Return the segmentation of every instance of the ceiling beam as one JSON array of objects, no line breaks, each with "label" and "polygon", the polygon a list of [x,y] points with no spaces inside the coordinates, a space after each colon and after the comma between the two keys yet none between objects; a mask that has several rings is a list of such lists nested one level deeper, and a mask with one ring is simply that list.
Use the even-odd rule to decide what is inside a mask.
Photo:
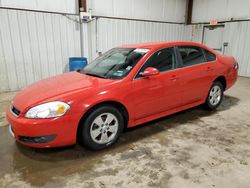
[{"label": "ceiling beam", "polygon": [[79,0],[79,8],[81,12],[87,12],[87,5],[86,0]]},{"label": "ceiling beam", "polygon": [[185,24],[187,24],[187,25],[192,23],[192,16],[193,4],[193,0],[186,0],[186,7],[185,20]]}]

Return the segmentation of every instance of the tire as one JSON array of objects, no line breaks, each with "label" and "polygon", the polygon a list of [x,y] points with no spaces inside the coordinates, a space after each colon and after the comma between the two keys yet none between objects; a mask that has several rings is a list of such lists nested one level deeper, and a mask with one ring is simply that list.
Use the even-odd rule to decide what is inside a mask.
[{"label": "tire", "polygon": [[116,108],[112,106],[100,106],[89,113],[86,118],[80,125],[81,126],[79,130],[78,136],[78,140],[80,144],[87,148],[91,150],[100,150],[108,147],[114,144],[118,139],[123,130],[124,126],[124,120],[122,115],[120,111]]},{"label": "tire", "polygon": [[224,88],[221,82],[217,81],[215,81],[212,85],[208,93],[208,94],[205,104],[204,102],[204,106],[206,110],[214,110],[221,104],[224,94]]}]

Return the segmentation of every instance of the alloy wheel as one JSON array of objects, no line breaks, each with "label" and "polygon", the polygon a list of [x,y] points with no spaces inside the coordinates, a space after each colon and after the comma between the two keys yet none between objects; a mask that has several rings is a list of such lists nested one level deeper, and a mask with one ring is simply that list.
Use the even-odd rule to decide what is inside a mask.
[{"label": "alloy wheel", "polygon": [[214,85],[211,89],[209,95],[209,101],[211,105],[216,106],[220,101],[222,96],[222,92],[220,87],[218,85]]},{"label": "alloy wheel", "polygon": [[118,131],[119,123],[118,125],[118,120],[115,115],[114,115],[111,113],[103,113],[96,117],[91,125],[90,130],[90,134],[93,141],[98,144],[105,144],[113,140],[116,135]]}]

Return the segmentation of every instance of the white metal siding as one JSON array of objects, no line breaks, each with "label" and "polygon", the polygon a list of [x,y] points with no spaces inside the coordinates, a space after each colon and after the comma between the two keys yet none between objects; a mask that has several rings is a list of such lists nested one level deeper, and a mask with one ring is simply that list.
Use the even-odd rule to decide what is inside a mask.
[{"label": "white metal siding", "polygon": [[217,19],[220,21],[227,21],[232,19],[236,20],[243,19],[250,19],[250,1],[248,0],[194,0],[193,5],[192,21],[193,23],[202,22],[208,22],[212,19]]},{"label": "white metal siding", "polygon": [[183,24],[175,24],[161,23],[141,21],[124,20],[118,19],[99,18],[95,21],[91,23],[92,43],[91,42],[92,51],[92,55],[90,59],[92,59],[97,56],[96,52],[104,52],[110,48],[124,44],[138,43],[145,42],[170,41],[175,41],[179,40],[184,41],[191,41],[191,26],[186,26]]},{"label": "white metal siding", "polygon": [[70,14],[77,14],[78,12],[78,0],[0,0],[0,6],[3,7],[14,8],[21,9],[25,9],[41,11],[54,12],[58,12]]},{"label": "white metal siding", "polygon": [[87,0],[87,6],[89,10],[91,10],[93,15],[101,16],[116,17],[136,19],[151,20],[164,21],[175,22],[179,22],[184,23],[185,17],[186,0]]},{"label": "white metal siding", "polygon": [[202,24],[198,24],[190,26],[192,27],[192,32],[191,32],[192,34],[191,35],[192,39],[190,39],[194,42],[202,43],[203,27],[205,26]]},{"label": "white metal siding", "polygon": [[225,33],[223,41],[230,43],[226,49],[225,53],[231,55],[235,57],[239,64],[239,75],[244,76],[250,77],[250,36],[249,32],[250,28],[250,21],[245,21],[247,22],[238,22],[226,23],[224,33]]},{"label": "white metal siding", "polygon": [[36,12],[12,10],[0,9],[0,91],[18,90],[26,86],[35,81],[61,73],[67,69],[68,57],[73,56],[80,56],[80,37],[79,24],[71,20],[79,19],[77,16],[65,16],[57,14],[41,13]]}]

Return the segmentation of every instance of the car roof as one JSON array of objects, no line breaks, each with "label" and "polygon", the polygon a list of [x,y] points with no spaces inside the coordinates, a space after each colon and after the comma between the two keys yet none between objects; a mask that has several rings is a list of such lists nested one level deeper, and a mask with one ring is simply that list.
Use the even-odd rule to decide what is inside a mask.
[{"label": "car roof", "polygon": [[133,44],[129,44],[120,46],[118,47],[125,48],[145,48],[149,49],[165,47],[180,45],[188,45],[197,46],[205,48],[207,48],[207,47],[199,43],[194,42],[182,41],[175,41],[171,42],[159,42],[145,43]]}]

